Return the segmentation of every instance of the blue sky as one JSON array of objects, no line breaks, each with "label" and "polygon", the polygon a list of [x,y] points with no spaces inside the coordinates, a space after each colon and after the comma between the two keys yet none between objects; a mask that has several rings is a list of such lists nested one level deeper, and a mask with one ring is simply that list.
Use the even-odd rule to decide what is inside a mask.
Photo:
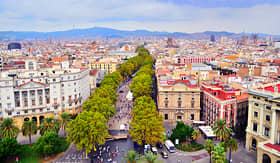
[{"label": "blue sky", "polygon": [[72,29],[74,24],[76,28],[85,28],[97,26],[108,27],[119,29],[128,30],[143,29],[155,31],[184,32],[200,32],[208,30],[220,31],[239,32],[265,33],[274,34],[280,34],[280,22],[278,21],[280,13],[280,0],[0,0],[0,30],[49,31],[63,30]]}]

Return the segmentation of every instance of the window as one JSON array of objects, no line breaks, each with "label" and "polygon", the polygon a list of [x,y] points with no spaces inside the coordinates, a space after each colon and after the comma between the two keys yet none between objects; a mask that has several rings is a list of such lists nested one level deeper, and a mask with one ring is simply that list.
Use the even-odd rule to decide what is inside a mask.
[{"label": "window", "polygon": [[271,110],[271,106],[266,106],[267,111],[268,110]]},{"label": "window", "polygon": [[62,95],[62,101],[66,100],[65,99],[64,95],[63,97]]},{"label": "window", "polygon": [[255,111],[254,113],[254,117],[258,117],[258,112]]},{"label": "window", "polygon": [[253,131],[257,132],[257,123],[253,123]]},{"label": "window", "polygon": [[35,113],[35,109],[33,109],[32,112]]},{"label": "window", "polygon": [[28,110],[24,110],[24,113],[28,113]]},{"label": "window", "polygon": [[40,112],[43,112],[43,109],[40,109]]},{"label": "window", "polygon": [[258,103],[254,103],[255,106],[259,106],[259,104]]},{"label": "window", "polygon": [[8,112],[9,117],[11,115],[13,114],[10,112]]},{"label": "window", "polygon": [[194,101],[191,101],[191,108],[194,108]]},{"label": "window", "polygon": [[168,95],[166,93],[165,98],[166,99],[168,99]]},{"label": "window", "polygon": [[178,101],[178,108],[181,108],[181,105],[182,101]]},{"label": "window", "polygon": [[17,112],[17,115],[20,115],[20,112]]},{"label": "window", "polygon": [[64,87],[64,84],[61,84],[61,87]]},{"label": "window", "polygon": [[191,114],[191,118],[190,116],[191,120],[194,120],[194,114]]},{"label": "window", "polygon": [[11,109],[11,103],[8,103],[7,106],[8,109]]},{"label": "window", "polygon": [[264,131],[264,135],[267,136],[269,136],[269,128],[265,127]]},{"label": "window", "polygon": [[168,108],[168,101],[165,101],[165,108]]},{"label": "window", "polygon": [[57,79],[53,79],[53,82],[57,81],[55,80]]},{"label": "window", "polygon": [[165,114],[164,118],[165,116],[165,120],[168,120],[168,114]]},{"label": "window", "polygon": [[71,114],[73,112],[71,108],[69,111]]},{"label": "window", "polygon": [[266,115],[266,121],[270,121],[270,116],[268,115]]},{"label": "window", "polygon": [[35,103],[35,99],[32,99],[32,104],[34,107]]}]

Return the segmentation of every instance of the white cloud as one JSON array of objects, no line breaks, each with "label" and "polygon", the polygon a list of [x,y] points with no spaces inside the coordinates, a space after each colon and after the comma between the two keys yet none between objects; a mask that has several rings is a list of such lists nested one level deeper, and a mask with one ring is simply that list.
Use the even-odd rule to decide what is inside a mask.
[{"label": "white cloud", "polygon": [[276,17],[280,14],[280,5],[259,5],[249,8],[202,8],[185,5],[178,5],[171,3],[165,3],[154,0],[102,0],[35,0],[1,0],[0,5],[0,30],[25,30],[48,31],[71,29],[74,23],[77,28],[85,28],[95,26],[102,26],[120,29],[127,29],[131,30],[138,29],[144,29],[161,31],[198,32],[209,30],[240,32],[258,32],[276,34],[280,34],[279,28],[280,24]]}]

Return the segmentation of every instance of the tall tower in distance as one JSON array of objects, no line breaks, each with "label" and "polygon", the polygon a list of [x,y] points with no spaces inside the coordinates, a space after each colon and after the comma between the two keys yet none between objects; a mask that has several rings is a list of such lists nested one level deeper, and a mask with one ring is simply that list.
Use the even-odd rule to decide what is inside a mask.
[{"label": "tall tower in distance", "polygon": [[213,42],[217,41],[215,39],[215,35],[211,35],[210,37],[210,41]]},{"label": "tall tower in distance", "polygon": [[172,37],[169,36],[167,40],[167,47],[169,48],[173,47],[173,41]]},{"label": "tall tower in distance", "polygon": [[252,37],[253,43],[256,44],[257,44],[258,39],[258,35],[257,34],[253,34]]}]

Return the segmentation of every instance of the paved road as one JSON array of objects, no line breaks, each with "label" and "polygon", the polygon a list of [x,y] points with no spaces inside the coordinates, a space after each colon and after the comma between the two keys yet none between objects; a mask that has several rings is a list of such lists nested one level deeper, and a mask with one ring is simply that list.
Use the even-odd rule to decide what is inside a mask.
[{"label": "paved road", "polygon": [[[108,159],[110,158],[117,163],[121,163],[122,159],[123,159],[124,155],[128,151],[133,149],[133,143],[131,139],[126,139],[122,140],[118,140],[106,142],[107,143],[101,147],[108,146],[110,146],[110,148],[109,152],[106,152],[102,151],[102,155],[101,155],[104,160],[103,163],[109,163]],[[99,150],[97,147],[97,151],[91,151],[93,152],[89,154],[89,158],[87,160],[85,157],[84,150],[78,151],[76,150],[76,146],[72,146],[67,152],[60,157],[55,161],[51,162],[54,163],[90,163],[91,161],[95,163],[98,163],[98,159],[97,157],[99,154]],[[112,157],[113,153],[112,155],[113,151],[115,153],[115,157]],[[109,153],[111,153],[111,157],[109,157]],[[116,148],[118,148],[118,151],[116,151]],[[91,157],[92,159],[92,160],[90,159]]]}]

